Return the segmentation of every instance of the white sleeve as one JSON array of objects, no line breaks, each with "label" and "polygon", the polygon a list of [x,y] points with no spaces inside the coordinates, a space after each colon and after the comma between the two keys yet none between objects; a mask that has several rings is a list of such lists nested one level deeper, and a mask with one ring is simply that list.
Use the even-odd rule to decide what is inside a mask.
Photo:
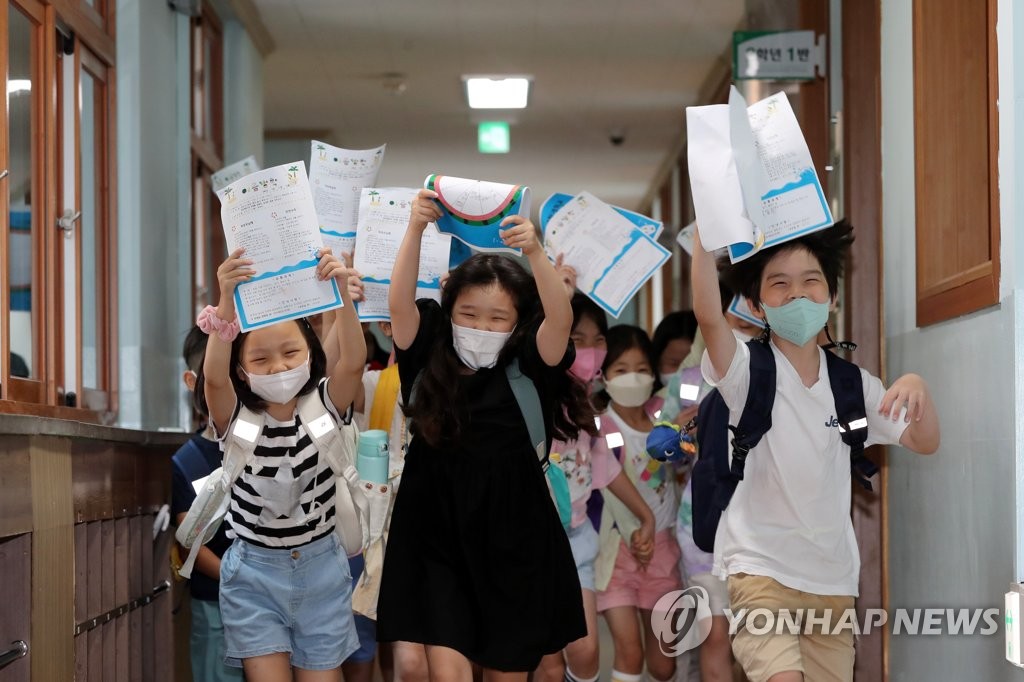
[{"label": "white sleeve", "polygon": [[736,338],[737,348],[726,374],[719,379],[716,374],[707,351],[704,352],[701,363],[702,375],[709,385],[718,389],[731,412],[741,412],[746,402],[750,379],[750,352],[745,343]]}]

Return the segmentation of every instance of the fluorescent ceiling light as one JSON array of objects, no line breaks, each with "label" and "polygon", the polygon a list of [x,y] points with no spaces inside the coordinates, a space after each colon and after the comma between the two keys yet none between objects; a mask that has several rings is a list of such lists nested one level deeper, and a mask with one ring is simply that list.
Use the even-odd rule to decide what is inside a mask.
[{"label": "fluorescent ceiling light", "polygon": [[527,106],[530,77],[526,76],[463,76],[466,88],[467,97],[470,108],[477,109],[521,109]]},{"label": "fluorescent ceiling light", "polygon": [[7,81],[7,90],[8,94],[13,94],[19,92],[26,91],[26,92],[31,90],[31,80],[23,79],[13,79]]}]

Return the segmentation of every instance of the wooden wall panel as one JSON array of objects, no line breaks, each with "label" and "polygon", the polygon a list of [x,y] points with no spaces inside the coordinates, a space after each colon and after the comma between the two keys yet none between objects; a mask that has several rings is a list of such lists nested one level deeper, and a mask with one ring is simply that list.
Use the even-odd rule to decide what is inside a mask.
[{"label": "wooden wall panel", "polygon": [[14,641],[23,641],[29,644],[29,651],[26,656],[13,662],[0,672],[0,679],[4,682],[29,682],[33,652],[30,627],[31,599],[31,556],[32,534],[23,534],[0,540],[0,614],[0,651],[6,651]]},{"label": "wooden wall panel", "polygon": [[0,538],[29,532],[32,527],[32,511],[30,477],[29,450],[28,437],[12,437],[4,442],[4,448],[0,453],[0,489],[3,493],[0,497]]},{"label": "wooden wall panel", "polygon": [[74,626],[74,537],[71,486],[72,467],[69,455],[70,441],[51,437],[41,437],[33,440],[31,455],[33,514],[32,553],[32,641],[47,654],[32,657],[32,680],[71,680],[74,674],[74,644],[71,636]]}]

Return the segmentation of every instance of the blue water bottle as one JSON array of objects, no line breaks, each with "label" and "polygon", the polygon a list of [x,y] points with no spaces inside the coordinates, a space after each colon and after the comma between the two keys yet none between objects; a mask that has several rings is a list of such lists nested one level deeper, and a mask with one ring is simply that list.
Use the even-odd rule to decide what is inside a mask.
[{"label": "blue water bottle", "polygon": [[386,484],[388,480],[389,466],[389,458],[388,435],[386,431],[377,429],[364,431],[359,434],[356,466],[360,479],[377,484]]}]

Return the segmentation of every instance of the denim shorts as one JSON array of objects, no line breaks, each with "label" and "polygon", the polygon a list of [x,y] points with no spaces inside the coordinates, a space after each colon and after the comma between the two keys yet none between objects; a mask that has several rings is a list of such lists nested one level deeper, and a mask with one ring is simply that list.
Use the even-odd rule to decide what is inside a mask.
[{"label": "denim shorts", "polygon": [[580,526],[569,529],[568,534],[571,549],[577,568],[581,588],[586,590],[595,591],[595,563],[599,548],[599,537],[590,520],[586,519]]},{"label": "denim shorts", "polygon": [[359,645],[351,607],[352,581],[347,558],[333,533],[300,547],[283,549],[262,548],[237,538],[221,559],[220,605],[226,643],[226,662],[239,667],[242,659],[280,652],[289,653],[292,667],[311,670],[330,670],[338,667]]}]

